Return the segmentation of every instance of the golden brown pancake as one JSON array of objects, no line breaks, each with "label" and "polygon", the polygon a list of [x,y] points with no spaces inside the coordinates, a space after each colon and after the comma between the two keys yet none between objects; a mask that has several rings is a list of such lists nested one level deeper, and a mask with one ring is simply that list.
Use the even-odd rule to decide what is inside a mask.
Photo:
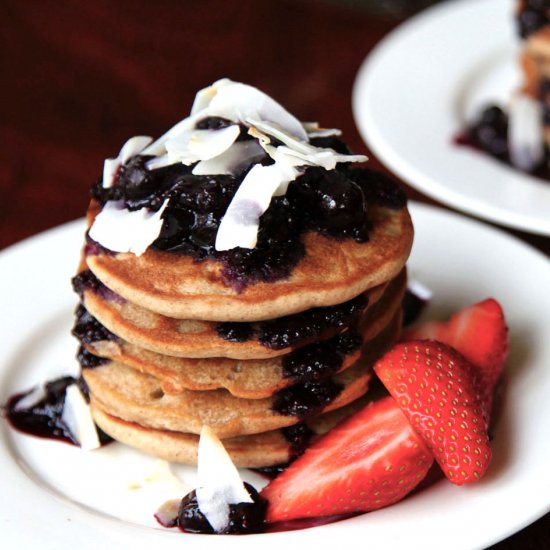
[{"label": "golden brown pancake", "polygon": [[[223,358],[212,358],[198,359],[173,357],[154,353],[123,341],[102,341],[87,346],[88,350],[97,355],[115,360],[157,378],[164,393],[176,396],[184,390],[206,391],[223,388],[229,391],[233,396],[250,399],[258,399],[265,398],[294,383],[294,379],[285,376],[283,362],[285,356],[274,358],[255,360],[238,360]],[[344,356],[338,373],[354,365],[359,358],[364,364],[370,364],[397,340],[401,327],[401,313],[400,309],[387,326],[381,328],[381,332],[376,334],[368,341],[364,341],[362,347]]]},{"label": "golden brown pancake", "polygon": [[[152,428],[198,434],[204,424],[209,425],[220,438],[264,432],[295,424],[300,421],[299,417],[280,413],[274,410],[275,401],[280,395],[264,399],[245,399],[234,397],[227,390],[198,391],[183,390],[179,395],[168,395],[164,393],[157,379],[120,363],[111,362],[82,372],[89,389],[92,406],[98,405],[111,415]],[[329,404],[313,412],[318,414],[342,407],[366,393],[371,376],[370,368],[360,364],[334,376],[333,381],[342,386],[341,390]]]},{"label": "golden brown pancake", "polygon": [[309,232],[304,235],[305,255],[286,280],[250,284],[239,292],[226,284],[222,276],[223,263],[213,260],[197,261],[190,257],[148,249],[142,256],[127,253],[90,255],[86,259],[90,269],[107,287],[132,303],[139,304],[144,308],[172,318],[219,321],[254,321],[277,318],[316,307],[335,305],[346,301],[395,277],[402,269],[409,255],[413,238],[413,228],[407,208],[394,210],[373,205],[369,211],[372,226],[368,242],[358,243],[352,239],[336,239],[323,236],[317,232]]},{"label": "golden brown pancake", "polygon": [[[178,320],[148,311],[142,307],[127,301],[121,302],[104,298],[99,294],[89,290],[83,293],[83,302],[87,310],[103,325],[110,331],[124,340],[147,350],[166,355],[191,358],[224,357],[236,359],[260,359],[277,357],[286,354],[300,346],[310,343],[307,339],[294,345],[275,349],[265,346],[255,337],[242,342],[229,341],[220,336],[216,329],[216,323],[193,320]],[[376,287],[366,293],[370,301],[359,320],[362,324],[376,324],[378,315],[382,313],[381,306],[377,306],[377,302],[383,302],[383,308],[387,310],[384,324],[387,324],[400,304],[402,293],[406,284],[406,275],[404,271],[389,284]],[[337,333],[346,330],[346,326],[326,329],[317,340],[327,339]],[[370,314],[376,310],[376,315]]]},{"label": "golden brown pancake", "polygon": [[[197,448],[199,436],[195,434],[148,428],[135,423],[126,421],[108,413],[96,404],[93,409],[94,420],[103,431],[120,442],[167,461],[194,465],[197,461]],[[288,462],[294,454],[293,446],[280,429],[266,432],[224,439],[223,443],[237,467],[261,468]],[[344,407],[306,420],[305,424],[313,433],[315,438],[325,433],[346,417],[368,404],[366,398],[361,398]]]}]

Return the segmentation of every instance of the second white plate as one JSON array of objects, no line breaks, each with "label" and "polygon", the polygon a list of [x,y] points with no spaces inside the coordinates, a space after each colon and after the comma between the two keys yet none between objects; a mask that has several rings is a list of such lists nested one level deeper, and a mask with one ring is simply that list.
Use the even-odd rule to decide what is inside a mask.
[{"label": "second white plate", "polygon": [[473,149],[456,145],[454,139],[474,113],[489,103],[506,103],[520,82],[517,51],[518,45],[512,10],[514,2],[510,0],[456,0],[443,3],[422,13],[399,27],[379,44],[360,68],[354,88],[353,100],[354,116],[360,132],[373,153],[399,177],[423,193],[460,210],[506,226],[550,237],[550,184],[515,170]]}]

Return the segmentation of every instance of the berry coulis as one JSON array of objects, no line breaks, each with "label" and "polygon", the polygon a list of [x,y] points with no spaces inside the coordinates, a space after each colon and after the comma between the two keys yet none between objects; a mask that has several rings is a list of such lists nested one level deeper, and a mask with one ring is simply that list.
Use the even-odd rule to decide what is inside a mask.
[{"label": "berry coulis", "polygon": [[262,344],[268,348],[277,350],[305,344],[316,340],[322,336],[332,335],[352,324],[365,309],[368,304],[368,298],[363,294],[344,303],[336,306],[313,308],[300,313],[256,323],[237,323],[233,322],[219,323],[215,326],[219,336],[229,341],[238,342],[243,342],[254,337]]},{"label": "berry coulis", "polygon": [[[44,396],[35,403],[29,406],[22,407],[20,402],[32,392],[28,391],[11,396],[2,411],[12,427],[21,432],[38,437],[57,440],[78,446],[78,442],[65,424],[62,418],[65,401],[65,392],[68,386],[76,383],[87,398],[88,392],[83,378],[77,379],[71,376],[64,376],[46,383],[44,389]],[[113,440],[98,428],[99,439],[102,446]]]},{"label": "berry coulis", "polygon": [[[508,142],[508,127],[509,121],[507,113],[500,107],[492,105],[482,110],[478,118],[467,128],[453,139],[456,145],[467,146],[489,155],[495,159],[508,165],[516,170],[520,170],[512,164]],[[550,152],[545,147],[545,153],[540,164],[528,173],[543,180],[550,180]],[[544,115],[550,117],[546,112]]]}]

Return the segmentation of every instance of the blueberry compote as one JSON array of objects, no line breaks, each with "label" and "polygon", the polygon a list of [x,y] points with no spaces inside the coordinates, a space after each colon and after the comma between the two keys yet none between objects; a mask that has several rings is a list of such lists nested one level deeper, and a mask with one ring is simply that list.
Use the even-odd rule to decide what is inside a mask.
[{"label": "blueberry compote", "polygon": [[[508,131],[509,121],[508,114],[500,107],[492,105],[483,109],[477,119],[464,131],[456,137],[455,142],[459,145],[469,146],[475,149],[483,152],[500,161],[512,166],[508,141]],[[544,150],[546,151],[540,164],[529,173],[540,178],[550,180],[550,173],[548,166],[550,158],[548,150]],[[550,115],[545,112],[545,123],[550,122]]]},{"label": "blueberry compote", "polygon": [[246,323],[226,322],[216,324],[216,330],[219,336],[229,341],[242,342],[254,337],[263,345],[271,349],[280,349],[305,344],[327,334],[332,334],[352,324],[366,308],[368,304],[368,299],[366,295],[362,294],[342,304],[327,307],[313,308],[300,313],[256,323]]},{"label": "blueberry compote", "polygon": [[360,348],[361,337],[354,331],[348,331],[323,342],[315,343],[304,347],[283,356],[282,363],[283,377],[299,382],[312,381],[317,381],[337,372],[341,367],[345,356]]},{"label": "blueberry compote", "polygon": [[315,414],[320,411],[334,400],[341,392],[344,386],[329,378],[316,381],[309,381],[292,385],[278,392],[274,395],[272,408],[276,412],[282,415],[304,418]]},{"label": "blueberry compote", "polygon": [[[31,392],[20,393],[11,397],[5,407],[5,414],[12,427],[24,433],[40,437],[59,440],[75,445],[79,444],[62,419],[66,388],[76,382],[87,397],[87,388],[78,380],[70,376],[64,376],[46,383],[44,397],[30,406],[23,406],[23,401]],[[98,429],[100,444],[107,444],[112,439]]]},{"label": "blueberry compote", "polygon": [[[241,534],[258,533],[264,531],[264,523],[267,507],[267,501],[260,496],[254,487],[247,483],[244,483],[246,488],[253,501],[252,503],[242,503],[229,505],[229,522],[226,528],[219,534]],[[204,515],[199,508],[196,496],[196,492],[192,491],[182,499],[179,509],[178,515],[173,526],[177,526],[183,531],[191,533],[212,534],[216,533]]]},{"label": "blueberry compote", "polygon": [[82,299],[85,290],[90,290],[102,297],[103,299],[112,301],[123,302],[124,299],[104,285],[90,270],[83,270],[74,277],[73,276],[72,283],[73,289],[78,296]]},{"label": "blueberry compote", "polygon": [[95,342],[106,340],[114,341],[118,339],[117,336],[112,333],[91,315],[82,304],[79,304],[75,312],[75,323],[72,330],[72,334],[76,337],[81,344],[91,344]]},{"label": "blueberry compote", "polygon": [[[214,259],[223,263],[222,275],[227,284],[239,292],[249,284],[261,281],[269,282],[288,277],[305,252],[302,240],[303,233],[312,230],[334,238],[352,238],[359,242],[367,242],[370,225],[368,208],[372,202],[392,208],[401,208],[404,204],[404,194],[400,203],[387,204],[387,197],[400,195],[395,183],[368,169],[351,169],[347,163],[338,164],[336,169],[329,171],[316,167],[305,167],[303,174],[290,184],[286,196],[273,198],[267,211],[261,216],[257,244],[253,249],[237,248],[227,251],[216,251],[214,245],[219,224],[240,184],[252,166],[246,166],[239,175],[193,175],[193,166],[179,164],[151,170],[146,166],[151,157],[137,155],[118,170],[113,186],[105,189],[99,181],[92,189],[92,195],[101,205],[110,200],[122,201],[129,211],[145,207],[155,211],[169,198],[168,205],[162,215],[163,225],[159,236],[151,246],[155,250],[191,256],[197,260]],[[332,148],[340,152],[349,153],[348,149],[340,140],[331,137],[310,140],[313,145]],[[229,122],[222,118],[210,117],[196,123],[199,129],[221,128]],[[244,126],[238,140],[251,139]],[[265,165],[273,162],[268,155],[258,161]]]}]

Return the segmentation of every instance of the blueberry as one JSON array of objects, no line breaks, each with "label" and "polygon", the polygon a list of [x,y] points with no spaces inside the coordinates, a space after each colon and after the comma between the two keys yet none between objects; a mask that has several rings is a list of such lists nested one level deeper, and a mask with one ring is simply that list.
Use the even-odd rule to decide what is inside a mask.
[{"label": "blueberry", "polygon": [[76,320],[71,333],[78,339],[81,344],[90,344],[98,341],[107,340],[117,340],[117,337],[95,319],[85,308],[81,303],[77,308],[75,314]]},{"label": "blueberry", "polygon": [[299,383],[279,391],[275,394],[273,404],[273,410],[282,415],[291,416],[296,416],[302,418],[316,414],[333,401],[343,389],[342,385],[337,383],[330,379],[320,381]]}]

